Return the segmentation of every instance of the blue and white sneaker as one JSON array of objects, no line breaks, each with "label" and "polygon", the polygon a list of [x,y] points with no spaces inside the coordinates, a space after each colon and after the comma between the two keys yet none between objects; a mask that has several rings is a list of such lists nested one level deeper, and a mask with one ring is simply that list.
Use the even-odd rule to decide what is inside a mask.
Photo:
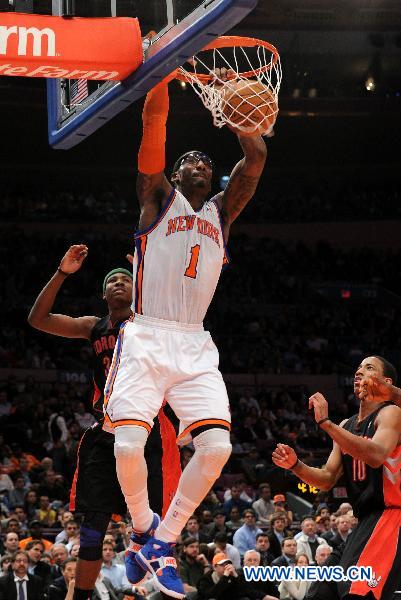
[{"label": "blue and white sneaker", "polygon": [[160,518],[158,514],[154,513],[153,521],[149,529],[143,533],[139,533],[134,531],[131,533],[129,545],[125,553],[125,564],[127,577],[130,583],[134,584],[138,584],[142,582],[146,576],[147,572],[147,569],[142,568],[135,559],[138,551],[146,544],[160,523]]},{"label": "blue and white sneaker", "polygon": [[160,591],[173,598],[183,599],[185,595],[183,584],[178,574],[176,559],[174,558],[172,549],[174,544],[169,543],[150,537],[147,543],[140,549],[136,555],[136,560],[140,567],[148,571],[153,575],[155,584]]}]

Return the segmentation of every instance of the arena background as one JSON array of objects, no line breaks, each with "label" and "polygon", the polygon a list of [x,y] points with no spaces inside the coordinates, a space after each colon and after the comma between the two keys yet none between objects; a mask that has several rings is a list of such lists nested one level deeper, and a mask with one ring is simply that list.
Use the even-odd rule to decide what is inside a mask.
[{"label": "arena background", "polygon": [[[260,475],[244,468],[250,446],[257,445],[263,464],[263,479],[270,482],[274,493],[291,492],[318,503],[310,489],[298,490],[298,481],[271,466],[271,450],[277,440],[296,445],[305,462],[321,466],[331,444],[316,427],[307,409],[307,397],[318,390],[327,396],[334,421],[356,412],[351,384],[353,371],[363,356],[373,353],[385,356],[400,370],[400,334],[401,116],[401,9],[395,0],[372,1],[362,0],[274,0],[263,2],[234,32],[268,39],[280,49],[284,74],[279,115],[274,137],[268,140],[268,162],[258,192],[233,229],[229,245],[233,265],[223,275],[206,321],[220,350],[221,366],[229,389],[237,448],[226,469],[228,475],[242,473],[253,487],[260,483]],[[6,467],[16,450],[9,447],[16,442],[40,460],[47,456],[47,421],[52,412],[64,413],[71,435],[64,457],[54,457],[67,489],[74,467],[74,454],[81,430],[75,415],[80,401],[90,410],[91,388],[89,345],[37,333],[27,325],[27,316],[34,299],[71,243],[87,243],[90,252],[82,270],[64,283],[56,306],[57,311],[75,315],[105,313],[100,292],[104,274],[116,265],[127,266],[125,255],[132,250],[132,234],[138,215],[135,193],[136,160],[140,137],[141,100],[80,145],[69,151],[55,151],[48,147],[44,81],[0,77],[1,164],[0,369],[1,460]],[[241,154],[232,132],[214,129],[210,116],[190,90],[173,82],[167,144],[168,165],[187,149],[198,148],[210,154],[217,164],[215,190]],[[334,509],[345,495],[340,483],[329,498]],[[250,401],[251,396],[259,402],[260,413]]]}]

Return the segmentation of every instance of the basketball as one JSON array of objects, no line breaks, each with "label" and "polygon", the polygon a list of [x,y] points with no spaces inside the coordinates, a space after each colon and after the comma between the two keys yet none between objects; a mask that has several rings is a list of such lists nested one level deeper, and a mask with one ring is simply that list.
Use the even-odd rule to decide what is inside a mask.
[{"label": "basketball", "polygon": [[240,130],[247,135],[265,134],[270,131],[276,120],[278,110],[277,99],[273,92],[267,85],[254,80],[243,80],[227,85],[223,92],[222,112],[226,120],[235,130],[237,125]]}]

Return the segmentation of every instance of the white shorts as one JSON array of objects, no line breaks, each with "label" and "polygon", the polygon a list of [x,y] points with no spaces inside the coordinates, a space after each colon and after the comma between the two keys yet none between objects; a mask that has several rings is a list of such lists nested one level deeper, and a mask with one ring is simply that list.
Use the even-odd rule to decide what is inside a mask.
[{"label": "white shorts", "polygon": [[135,315],[134,319],[122,325],[105,388],[105,428],[113,428],[123,425],[138,425],[150,430],[164,400],[168,402],[180,421],[179,443],[184,444],[191,440],[191,431],[210,425],[230,429],[231,419],[227,391],[221,374],[218,369],[219,357],[218,352],[209,332],[204,331],[203,326],[186,324]]}]

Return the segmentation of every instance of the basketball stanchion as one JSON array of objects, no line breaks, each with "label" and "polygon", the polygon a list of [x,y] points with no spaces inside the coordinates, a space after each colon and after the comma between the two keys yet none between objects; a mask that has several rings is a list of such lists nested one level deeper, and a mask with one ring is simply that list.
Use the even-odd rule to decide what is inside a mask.
[{"label": "basketball stanchion", "polygon": [[205,106],[212,113],[214,125],[220,128],[226,125],[240,131],[245,135],[270,135],[278,114],[278,97],[282,76],[280,57],[276,48],[266,41],[249,37],[229,36],[221,36],[212,42],[178,70],[177,79],[190,84]]}]

